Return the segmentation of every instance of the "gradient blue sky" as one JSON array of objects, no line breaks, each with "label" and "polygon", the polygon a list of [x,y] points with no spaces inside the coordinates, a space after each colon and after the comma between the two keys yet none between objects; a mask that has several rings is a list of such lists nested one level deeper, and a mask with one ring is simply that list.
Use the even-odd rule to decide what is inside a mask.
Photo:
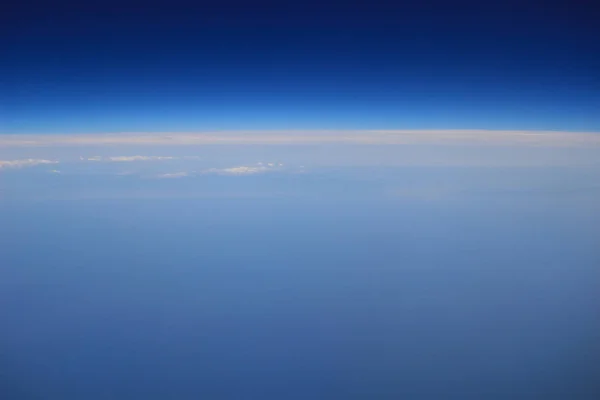
[{"label": "gradient blue sky", "polygon": [[312,2],[223,2],[182,7],[174,2],[55,2],[43,4],[21,1],[0,10],[0,398],[9,400],[204,399],[435,399],[464,400],[599,399],[600,218],[600,15],[595,7],[576,1],[533,6],[521,1],[481,2],[433,1],[405,7],[347,1],[335,5]]},{"label": "gradient blue sky", "polygon": [[0,133],[68,133],[142,131],[182,131],[248,129],[524,129],[600,131],[600,47],[597,9],[579,2],[547,2],[542,6],[519,2],[435,2],[408,6],[348,2],[332,4],[276,2],[265,4],[237,2],[179,6],[175,4],[105,2],[101,5],[53,2],[45,5],[20,4],[8,7],[2,18],[3,61],[0,67]]}]

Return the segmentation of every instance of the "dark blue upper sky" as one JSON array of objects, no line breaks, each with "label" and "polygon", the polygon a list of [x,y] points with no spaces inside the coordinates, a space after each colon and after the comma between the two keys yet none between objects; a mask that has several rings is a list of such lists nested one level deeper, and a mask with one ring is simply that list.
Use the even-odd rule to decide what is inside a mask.
[{"label": "dark blue upper sky", "polygon": [[354,128],[358,129],[449,128],[600,130],[600,34],[598,10],[589,2],[553,3],[535,6],[519,2],[428,2],[410,6],[345,3],[322,5],[311,2],[235,2],[185,6],[144,3],[60,4],[35,5],[24,2],[5,11],[0,22],[3,53],[0,74],[3,88],[0,94],[0,133],[159,131],[225,129]]}]

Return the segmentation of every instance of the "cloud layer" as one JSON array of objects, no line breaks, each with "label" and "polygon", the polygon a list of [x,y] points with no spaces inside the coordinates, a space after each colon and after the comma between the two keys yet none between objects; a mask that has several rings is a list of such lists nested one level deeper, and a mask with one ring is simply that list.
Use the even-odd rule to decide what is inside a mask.
[{"label": "cloud layer", "polygon": [[[363,131],[279,131],[261,132],[251,131],[204,133],[131,133],[76,135],[0,135],[0,147],[57,146],[136,145],[156,145],[167,146],[225,144],[314,144],[337,143],[360,144],[445,144],[509,145],[566,147],[579,146],[600,146],[600,133],[584,132],[528,131],[456,130],[367,130]],[[127,161],[148,160],[143,156],[128,156],[143,158],[111,161]]]}]

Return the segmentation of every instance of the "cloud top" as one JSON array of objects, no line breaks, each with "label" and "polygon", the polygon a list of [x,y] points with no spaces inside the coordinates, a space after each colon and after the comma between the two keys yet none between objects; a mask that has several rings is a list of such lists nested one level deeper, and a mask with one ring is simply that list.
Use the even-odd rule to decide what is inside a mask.
[{"label": "cloud top", "polygon": [[30,167],[42,164],[57,164],[59,161],[55,161],[43,159],[36,159],[28,158],[30,159],[8,160],[0,160],[0,169],[7,168],[17,168]]},{"label": "cloud top", "polygon": [[156,175],[156,178],[161,179],[167,179],[180,178],[190,176],[190,173],[183,171],[182,172],[166,173]]},{"label": "cloud top", "polygon": [[[511,145],[536,146],[557,146],[561,147],[584,146],[600,146],[600,133],[586,132],[530,131],[455,130],[364,130],[360,131],[258,131],[187,133],[133,133],[74,135],[0,135],[0,147],[58,146],[147,145],[175,146],[189,145],[232,144],[267,144],[278,145],[340,143],[355,144],[446,144]],[[157,160],[162,157],[150,156],[127,156],[123,157],[112,157],[117,161]]]},{"label": "cloud top", "polygon": [[143,156],[138,155],[134,156],[127,156],[107,157],[108,161],[117,162],[123,162],[144,161],[153,161],[172,160],[176,158],[171,156]]},{"label": "cloud top", "polygon": [[[132,156],[112,156],[108,157],[96,156],[86,158],[80,155],[80,160],[85,161],[93,161],[116,162],[124,162],[147,161],[159,161],[179,159],[181,157],[165,156],[147,156],[136,155]],[[187,160],[191,159],[198,159],[193,157],[184,157],[182,158]]]},{"label": "cloud top", "polygon": [[205,171],[207,173],[211,173],[223,175],[244,175],[255,174],[265,172],[268,168],[260,166],[256,167],[242,166],[237,167],[223,168],[220,169],[218,168],[212,168]]},{"label": "cloud top", "polygon": [[260,162],[253,166],[242,166],[223,168],[211,168],[203,172],[206,173],[211,174],[226,175],[250,175],[262,173],[275,170],[283,166],[283,164],[270,162],[266,164]]}]

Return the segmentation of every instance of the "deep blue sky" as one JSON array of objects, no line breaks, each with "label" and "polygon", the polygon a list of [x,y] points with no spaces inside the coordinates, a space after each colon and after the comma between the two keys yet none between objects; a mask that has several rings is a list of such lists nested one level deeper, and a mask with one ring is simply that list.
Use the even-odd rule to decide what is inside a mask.
[{"label": "deep blue sky", "polygon": [[22,2],[2,12],[2,40],[0,133],[159,131],[222,129],[358,128],[455,128],[600,130],[600,34],[598,10],[590,2],[546,3],[543,7],[508,1],[496,3],[430,2],[416,6],[359,5],[351,2],[322,6],[314,2],[240,3],[188,6],[121,2],[103,5],[58,3],[37,5]]}]

